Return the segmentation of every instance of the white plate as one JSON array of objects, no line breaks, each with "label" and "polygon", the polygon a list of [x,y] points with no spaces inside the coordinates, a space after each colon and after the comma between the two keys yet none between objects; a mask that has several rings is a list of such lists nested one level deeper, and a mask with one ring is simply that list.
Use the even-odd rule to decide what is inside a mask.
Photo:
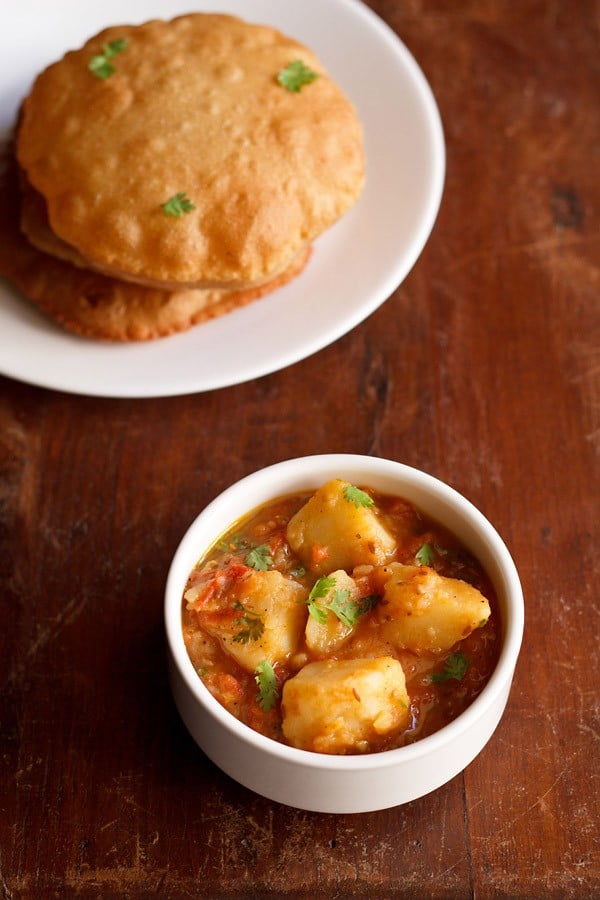
[{"label": "white plate", "polygon": [[170,17],[190,10],[230,12],[251,21],[273,25],[311,47],[357,107],[364,126],[367,161],[367,183],[359,202],[343,219],[316,241],[313,257],[303,274],[289,285],[250,306],[176,336],[142,344],[113,344],[92,341],[65,333],[26,302],[5,281],[0,282],[0,373],[26,382],[81,394],[116,397],[172,396],[215,389],[265,375],[312,355],[356,326],[389,297],[413,267],[433,227],[441,199],[445,167],[443,130],[432,93],[414,58],[388,26],[358,0],[227,0],[219,5],[212,0],[81,0],[62,0],[57,6],[41,0],[23,0],[2,4],[0,16],[0,129],[5,135],[11,127],[20,102],[39,70],[107,25]]}]

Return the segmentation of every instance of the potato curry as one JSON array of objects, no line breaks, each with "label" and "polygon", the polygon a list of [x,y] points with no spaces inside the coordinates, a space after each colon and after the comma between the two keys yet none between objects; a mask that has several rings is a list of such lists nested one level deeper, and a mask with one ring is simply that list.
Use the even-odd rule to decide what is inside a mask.
[{"label": "potato curry", "polygon": [[334,478],[315,491],[286,496],[261,506],[233,525],[194,567],[184,591],[182,620],[185,643],[193,665],[209,691],[233,715],[261,734],[297,748],[328,754],[357,754],[398,748],[437,731],[467,708],[488,681],[498,656],[500,625],[492,585],[481,566],[450,531],[429,519],[406,500]]}]

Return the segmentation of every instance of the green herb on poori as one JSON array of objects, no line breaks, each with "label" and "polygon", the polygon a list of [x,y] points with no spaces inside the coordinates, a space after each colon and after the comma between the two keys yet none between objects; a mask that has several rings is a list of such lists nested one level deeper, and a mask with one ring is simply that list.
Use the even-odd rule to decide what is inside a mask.
[{"label": "green herb on poori", "polygon": [[279,72],[277,78],[278,82],[287,90],[294,93],[299,93],[303,87],[311,83],[319,77],[317,72],[312,71],[302,60],[295,60]]},{"label": "green herb on poori", "polygon": [[102,54],[95,55],[89,62],[88,67],[95,76],[101,79],[105,79],[111,76],[115,71],[115,67],[109,62],[113,57],[127,49],[127,41],[124,38],[116,39],[104,45]]},{"label": "green herb on poori", "polygon": [[189,213],[196,209],[196,207],[184,192],[178,192],[161,206],[163,213],[166,217],[170,217],[181,218],[181,215]]}]

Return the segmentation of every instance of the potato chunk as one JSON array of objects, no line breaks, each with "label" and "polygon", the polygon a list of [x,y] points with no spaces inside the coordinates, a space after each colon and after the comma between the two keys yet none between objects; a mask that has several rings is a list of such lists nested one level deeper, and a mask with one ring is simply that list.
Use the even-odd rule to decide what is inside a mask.
[{"label": "potato chunk", "polygon": [[374,507],[357,505],[347,498],[348,488],[353,488],[346,481],[335,479],[323,485],[291,519],[287,529],[287,539],[292,549],[311,571],[320,574],[339,569],[349,570],[358,565],[364,564],[379,565],[392,557],[396,547],[395,541],[380,521]]},{"label": "potato chunk", "polygon": [[353,626],[346,624],[331,611],[326,609],[333,602],[334,594],[339,596],[342,591],[346,602],[353,602],[358,600],[360,596],[360,591],[355,581],[343,570],[339,570],[330,574],[327,579],[332,579],[333,585],[323,598],[318,600],[318,608],[323,614],[325,620],[322,624],[311,615],[308,616],[305,632],[305,638],[307,646],[316,656],[325,657],[332,653],[344,643],[354,630]]},{"label": "potato chunk", "polygon": [[301,749],[332,754],[361,753],[379,749],[388,738],[396,734],[408,724],[410,700],[406,690],[404,673],[400,663],[391,656],[370,659],[327,660],[310,663],[285,683],[282,696],[283,734],[291,745]]},{"label": "potato chunk", "polygon": [[439,575],[435,570],[426,566],[407,566],[399,564],[393,564],[379,570],[378,574],[384,581],[383,596],[375,611],[375,615],[381,624],[380,634],[397,648],[404,648],[416,653],[447,650],[486,622],[490,615],[490,607],[487,599],[473,586],[463,581]]},{"label": "potato chunk", "polygon": [[248,575],[234,585],[227,599],[227,608],[201,616],[201,623],[206,630],[220,641],[225,651],[235,659],[245,670],[253,672],[258,664],[264,660],[274,663],[286,659],[296,650],[306,624],[307,610],[304,601],[307,595],[305,588],[275,570],[263,571],[249,570]]}]

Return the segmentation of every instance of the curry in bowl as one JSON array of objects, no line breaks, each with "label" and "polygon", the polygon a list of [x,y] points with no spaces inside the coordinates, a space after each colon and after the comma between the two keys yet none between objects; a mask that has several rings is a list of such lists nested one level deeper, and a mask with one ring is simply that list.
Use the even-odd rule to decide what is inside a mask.
[{"label": "curry in bowl", "polygon": [[493,587],[481,565],[452,533],[401,498],[335,478],[314,491],[291,494],[262,505],[232,525],[194,566],[183,594],[182,623],[185,646],[195,670],[213,696],[237,719],[268,737],[300,749],[330,754],[361,754],[398,748],[436,732],[466,709],[485,686],[495,666],[500,648],[500,625]]}]

